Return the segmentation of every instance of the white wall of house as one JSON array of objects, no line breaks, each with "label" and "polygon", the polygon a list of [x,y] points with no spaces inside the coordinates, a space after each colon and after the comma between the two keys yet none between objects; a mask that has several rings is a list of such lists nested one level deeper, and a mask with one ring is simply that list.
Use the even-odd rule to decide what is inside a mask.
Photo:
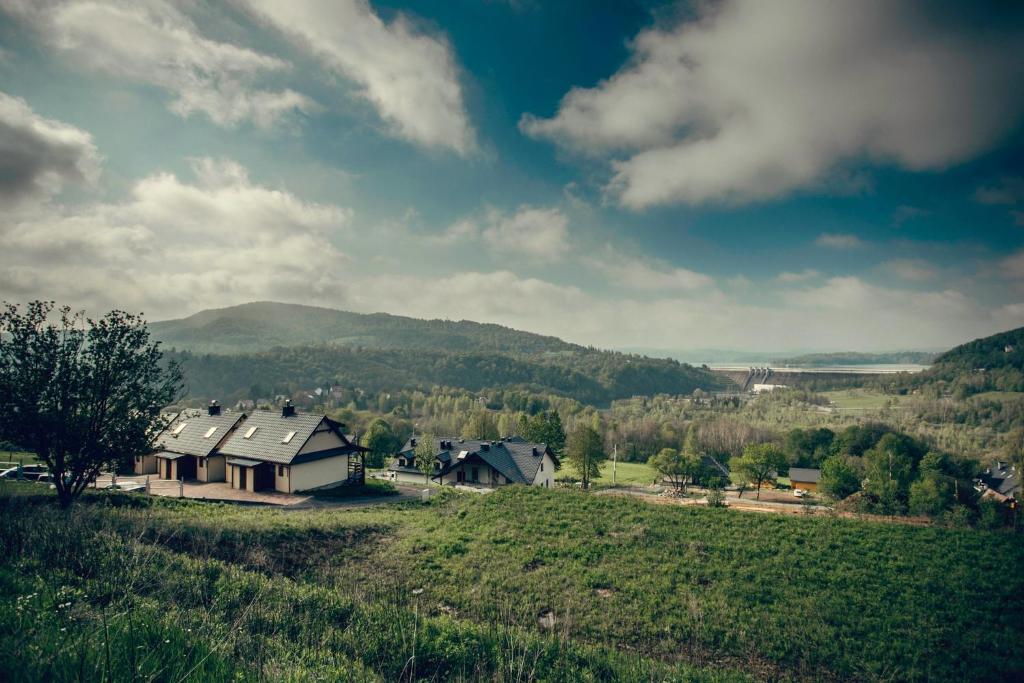
[{"label": "white wall of house", "polygon": [[138,475],[155,474],[157,473],[157,457],[153,454],[135,456],[133,466],[133,472]]},{"label": "white wall of house", "polygon": [[[255,491],[255,477],[253,468],[244,468],[238,465],[227,465],[227,480],[231,485],[232,488],[241,490]],[[241,469],[247,469],[245,486],[242,490],[241,482]]]},{"label": "white wall of house", "polygon": [[[462,463],[456,466],[442,477],[442,485],[453,485],[457,484],[478,485],[487,487],[504,485],[509,483],[506,478],[488,464],[476,461],[472,463]],[[471,476],[475,467],[478,471],[478,480],[474,481]],[[461,470],[465,473],[464,481],[458,482],[458,474]]]},{"label": "white wall of house", "polygon": [[[348,455],[340,455],[297,465],[290,465],[290,474],[291,492],[298,492],[328,486],[339,483],[348,478]],[[280,490],[289,490],[285,488]]]},{"label": "white wall of house", "polygon": [[291,478],[290,470],[291,466],[278,464],[274,465],[275,483],[275,490],[283,492],[291,492],[291,486],[290,482]]},{"label": "white wall of house", "polygon": [[216,482],[225,481],[225,457],[218,455],[210,457],[197,459],[197,480],[205,482]]},{"label": "white wall of house", "polygon": [[317,452],[331,449],[341,447],[345,445],[344,441],[333,431],[322,426],[319,431],[313,433],[298,454],[303,454]]},{"label": "white wall of house", "polygon": [[554,486],[555,465],[553,460],[549,454],[545,453],[540,467],[539,467],[532,485],[539,486],[543,486],[549,488]]}]

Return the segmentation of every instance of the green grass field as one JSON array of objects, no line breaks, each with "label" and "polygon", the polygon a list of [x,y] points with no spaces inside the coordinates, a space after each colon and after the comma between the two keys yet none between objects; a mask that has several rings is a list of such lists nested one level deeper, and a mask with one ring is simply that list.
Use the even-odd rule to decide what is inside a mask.
[{"label": "green grass field", "polygon": [[0,487],[0,680],[290,680],[670,681],[807,680],[925,681],[1000,679],[1024,668],[1022,611],[1024,603],[1024,547],[1013,534],[872,523],[820,516],[759,515],[726,510],[665,506],[563,490],[509,487],[486,496],[443,494],[429,502],[303,513],[94,493],[68,513],[54,508],[51,497],[26,484]]},{"label": "green grass field", "polygon": [[[615,481],[618,485],[650,485],[656,478],[656,473],[647,463],[638,463],[618,462],[616,466]],[[609,459],[602,467],[601,476],[594,480],[595,484],[613,484],[612,463]],[[561,474],[565,474],[569,472],[568,468],[563,467]]]}]

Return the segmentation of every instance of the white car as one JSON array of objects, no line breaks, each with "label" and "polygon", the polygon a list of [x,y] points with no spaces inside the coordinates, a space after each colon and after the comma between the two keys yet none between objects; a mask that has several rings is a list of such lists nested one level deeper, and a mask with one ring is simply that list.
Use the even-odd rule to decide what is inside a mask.
[{"label": "white car", "polygon": [[112,491],[133,492],[144,491],[146,485],[135,482],[123,482],[121,483],[113,483],[102,487],[102,490]]},{"label": "white car", "polygon": [[797,488],[793,490],[793,495],[796,497],[800,498],[804,497],[807,493],[805,490]]},{"label": "white car", "polygon": [[[22,476],[25,480],[32,481],[38,480],[42,475],[47,474],[47,469],[46,465],[33,463],[22,466],[21,470]],[[18,479],[18,466],[9,468],[0,472],[0,479]]]}]

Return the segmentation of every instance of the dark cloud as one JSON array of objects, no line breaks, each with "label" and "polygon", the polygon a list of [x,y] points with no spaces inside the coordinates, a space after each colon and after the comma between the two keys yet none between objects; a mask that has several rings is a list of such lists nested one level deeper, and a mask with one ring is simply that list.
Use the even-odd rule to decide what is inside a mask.
[{"label": "dark cloud", "polygon": [[8,205],[32,197],[45,197],[57,193],[66,182],[93,182],[99,171],[99,156],[89,134],[70,125],[41,117],[31,110],[24,100],[0,93],[0,200]]}]

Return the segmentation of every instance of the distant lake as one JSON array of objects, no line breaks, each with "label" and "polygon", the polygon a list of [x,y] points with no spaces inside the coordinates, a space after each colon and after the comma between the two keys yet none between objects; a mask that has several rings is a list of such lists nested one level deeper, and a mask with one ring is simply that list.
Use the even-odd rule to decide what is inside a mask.
[{"label": "distant lake", "polygon": [[752,367],[757,368],[768,367],[776,371],[810,373],[838,373],[861,374],[889,374],[902,372],[913,373],[924,371],[931,366],[915,364],[873,364],[851,365],[809,366],[787,366],[761,362],[741,363],[731,362],[733,363],[707,363],[709,368],[719,370],[744,371]]}]

